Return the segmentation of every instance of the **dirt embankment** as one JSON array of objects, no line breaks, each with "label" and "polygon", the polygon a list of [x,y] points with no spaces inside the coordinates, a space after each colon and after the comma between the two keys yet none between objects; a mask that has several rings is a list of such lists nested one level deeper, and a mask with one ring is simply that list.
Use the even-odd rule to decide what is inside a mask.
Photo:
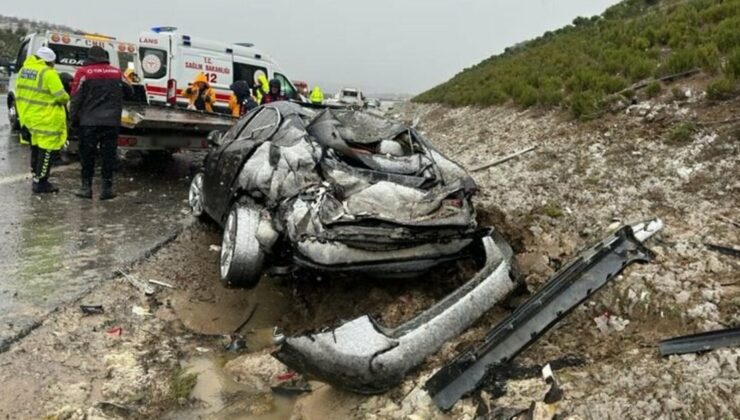
[{"label": "dirt embankment", "polygon": [[[740,220],[740,150],[739,100],[713,104],[695,97],[677,103],[668,98],[646,102],[587,123],[576,123],[558,114],[500,108],[481,109],[407,105],[398,110],[398,119],[420,118],[420,129],[444,152],[469,168],[537,143],[537,151],[474,175],[482,190],[477,200],[480,222],[497,226],[514,245],[528,289],[534,291],[577,250],[604,234],[612,224],[661,216],[667,228],[648,245],[658,254],[654,264],[632,266],[518,358],[522,364],[542,364],[571,354],[584,362],[556,373],[566,393],[558,411],[586,418],[740,418],[740,349],[727,349],[704,354],[660,359],[655,343],[662,338],[740,324],[740,282],[737,260],[709,250],[702,243],[740,245],[740,230],[724,220]],[[387,394],[371,397],[356,396],[313,382],[314,391],[298,398],[274,396],[269,387],[285,369],[263,350],[274,324],[290,332],[327,326],[367,312],[394,326],[425,308],[464,281],[465,267],[453,265],[429,278],[400,282],[337,277],[265,279],[255,291],[228,291],[218,284],[217,254],[210,246],[221,241],[216,227],[199,224],[131,272],[139,278],[161,280],[176,286],[146,297],[120,278],[84,297],[82,303],[104,305],[103,315],[83,316],[75,305],[59,310],[38,329],[0,356],[1,416],[75,418],[137,417],[142,418],[443,418],[420,388],[428,376],[466,346],[477,340],[511,309],[496,308],[413,372],[402,385]],[[547,388],[541,379],[510,380],[505,395],[492,401],[496,407],[523,407],[542,399]],[[243,322],[255,306],[254,316],[242,330],[249,350],[245,353],[226,353],[224,337]],[[473,418],[481,405],[479,397],[457,403],[449,418]],[[594,319],[606,315],[612,326],[600,331]],[[690,122],[688,137],[676,133],[678,125]]]}]

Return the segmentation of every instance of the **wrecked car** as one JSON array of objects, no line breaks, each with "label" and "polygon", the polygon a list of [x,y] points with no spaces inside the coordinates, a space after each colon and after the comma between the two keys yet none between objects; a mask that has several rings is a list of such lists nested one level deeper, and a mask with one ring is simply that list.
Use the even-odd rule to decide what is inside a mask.
[{"label": "wrecked car", "polygon": [[[415,128],[368,113],[345,109],[317,109],[290,102],[278,102],[259,107],[243,117],[226,133],[211,137],[212,147],[204,161],[203,171],[194,175],[189,192],[189,202],[193,216],[211,218],[224,227],[219,268],[223,284],[233,287],[253,287],[267,269],[284,272],[297,267],[326,272],[352,272],[375,277],[412,277],[425,272],[440,264],[485,253],[483,240],[492,236],[492,229],[477,226],[472,198],[477,189],[473,180],[461,166],[442,155]],[[511,250],[507,248],[498,254],[511,255]],[[489,242],[498,247],[502,240]]]}]

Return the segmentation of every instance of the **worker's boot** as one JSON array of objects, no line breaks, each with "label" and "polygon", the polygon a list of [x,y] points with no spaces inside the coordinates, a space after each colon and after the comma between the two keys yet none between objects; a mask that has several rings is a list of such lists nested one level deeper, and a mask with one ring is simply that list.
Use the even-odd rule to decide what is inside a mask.
[{"label": "worker's boot", "polygon": [[107,200],[115,198],[116,196],[113,192],[112,188],[113,184],[112,180],[103,180],[102,191],[101,189],[100,197],[99,195],[100,200]]},{"label": "worker's boot", "polygon": [[33,193],[39,194],[48,193],[55,193],[59,191],[59,188],[54,185],[47,180],[41,180],[37,182],[33,182],[32,189]]},{"label": "worker's boot", "polygon": [[78,197],[88,199],[92,199],[92,180],[90,179],[82,179],[81,183],[81,187],[75,195]]}]

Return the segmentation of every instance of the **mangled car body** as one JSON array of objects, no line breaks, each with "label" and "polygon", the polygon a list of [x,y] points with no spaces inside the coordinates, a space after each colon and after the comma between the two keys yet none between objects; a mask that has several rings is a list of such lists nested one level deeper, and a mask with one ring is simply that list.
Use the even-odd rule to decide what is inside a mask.
[{"label": "mangled car body", "polygon": [[211,217],[224,227],[221,255],[221,279],[229,286],[252,287],[267,268],[303,267],[323,271],[356,272],[377,277],[397,277],[418,275],[441,263],[469,256],[482,247],[481,239],[491,230],[477,227],[471,198],[477,189],[475,183],[462,167],[443,156],[416,130],[403,124],[359,111],[331,109],[313,109],[289,102],[279,102],[258,108],[244,117],[219,139],[205,159],[203,172],[194,176],[190,192],[190,204],[194,215]]}]

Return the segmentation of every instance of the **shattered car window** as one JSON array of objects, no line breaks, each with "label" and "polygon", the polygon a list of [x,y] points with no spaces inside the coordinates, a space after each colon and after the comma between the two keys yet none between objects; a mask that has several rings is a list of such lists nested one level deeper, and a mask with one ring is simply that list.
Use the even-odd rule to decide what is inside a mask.
[{"label": "shattered car window", "polygon": [[237,135],[237,140],[247,140],[264,141],[271,137],[278,129],[280,121],[280,115],[277,109],[270,107],[265,107],[247,123],[243,130]]}]

